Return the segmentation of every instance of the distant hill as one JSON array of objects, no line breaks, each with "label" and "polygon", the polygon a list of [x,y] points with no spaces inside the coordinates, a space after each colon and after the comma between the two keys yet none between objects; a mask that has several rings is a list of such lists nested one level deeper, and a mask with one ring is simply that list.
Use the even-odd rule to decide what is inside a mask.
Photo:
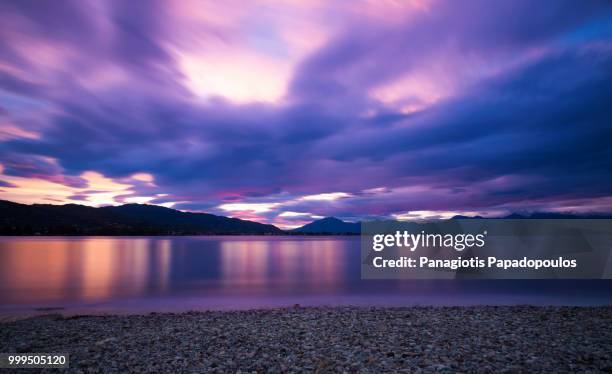
[{"label": "distant hill", "polygon": [[[298,228],[291,230],[290,233],[303,234],[333,234],[337,235],[344,234],[360,234],[361,230],[361,222],[346,222],[334,217],[328,217],[314,221]],[[612,215],[594,214],[553,213],[545,212],[534,212],[536,213],[522,214],[514,213],[506,216],[491,218],[486,218],[479,216],[469,216],[457,215],[451,218],[453,220],[470,219],[468,220],[477,219],[612,219]],[[412,221],[415,223],[423,223],[419,221]]]},{"label": "distant hill", "polygon": [[588,214],[566,213],[544,212],[534,212],[532,213],[522,214],[518,213],[514,213],[502,218],[506,219],[611,219],[612,215],[608,214]]},{"label": "distant hill", "polygon": [[334,217],[325,217],[327,218],[320,219],[293,230],[290,232],[305,234],[360,234],[360,222],[352,223],[343,221]]},{"label": "distant hill", "polygon": [[283,234],[282,230],[274,226],[255,222],[203,213],[190,213],[153,205],[130,204],[97,208],[74,204],[61,205],[39,204],[28,205],[0,200],[0,235],[161,235],[237,234]]},{"label": "distant hill", "polygon": [[[284,231],[274,226],[255,222],[203,213],[184,212],[159,206],[142,204],[130,204],[97,208],[74,204],[59,205],[41,204],[29,205],[0,200],[0,235],[216,235],[227,234],[231,235],[250,234],[308,234],[339,235],[360,233],[360,222],[346,222],[334,217],[329,217],[314,221],[294,230]],[[557,213],[541,213],[515,214],[491,219],[581,219],[612,218],[612,215]],[[473,219],[482,217],[455,216],[451,219]]]}]

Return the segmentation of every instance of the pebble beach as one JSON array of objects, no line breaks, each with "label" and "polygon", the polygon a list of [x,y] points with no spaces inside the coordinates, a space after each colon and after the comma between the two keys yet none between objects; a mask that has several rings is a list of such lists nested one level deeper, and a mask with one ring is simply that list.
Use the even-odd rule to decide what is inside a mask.
[{"label": "pebble beach", "polygon": [[353,373],[416,372],[510,373],[533,372],[612,372],[612,307],[531,307],[527,306],[370,308],[344,307],[322,307],[240,311],[211,311],[170,314],[74,316],[48,315],[0,323],[0,352],[66,352],[70,354],[69,373],[91,372],[254,373],[325,372]]}]

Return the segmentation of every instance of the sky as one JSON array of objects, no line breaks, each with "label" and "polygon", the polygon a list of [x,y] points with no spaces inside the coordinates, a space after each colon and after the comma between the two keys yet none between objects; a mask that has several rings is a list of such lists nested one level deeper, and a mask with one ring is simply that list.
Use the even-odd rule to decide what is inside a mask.
[{"label": "sky", "polygon": [[446,1],[412,0],[164,1],[10,0],[0,2],[0,199],[29,203],[105,205],[144,203],[255,220],[289,228],[329,215],[348,220],[382,218],[413,219],[446,218],[457,214],[494,216],[514,212],[612,212],[612,3],[608,1]]}]

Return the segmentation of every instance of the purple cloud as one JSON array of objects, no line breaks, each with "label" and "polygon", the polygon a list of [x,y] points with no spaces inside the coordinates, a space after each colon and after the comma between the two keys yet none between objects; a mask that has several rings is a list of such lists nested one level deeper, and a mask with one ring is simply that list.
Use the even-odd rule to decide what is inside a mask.
[{"label": "purple cloud", "polygon": [[[116,203],[134,197],[150,197],[149,202],[286,223],[328,214],[355,219],[420,211],[486,212],[533,209],[609,209],[612,157],[607,140],[611,138],[609,98],[612,94],[612,7],[604,2],[561,2],[550,4],[516,1],[429,2],[422,8],[402,10],[392,23],[360,11],[358,5],[316,10],[322,19],[331,14],[346,14],[338,27],[308,18],[308,9],[298,8],[304,22],[288,24],[283,12],[264,13],[270,28],[251,20],[262,11],[253,4],[243,10],[223,9],[224,13],[168,2],[69,2],[3,2],[0,55],[0,124],[36,134],[28,137],[17,131],[1,143],[0,162],[7,189],[19,189],[19,180],[41,179],[72,188],[66,200],[87,201],[88,193],[83,173],[94,171],[121,184],[121,194],[113,195]],[[258,87],[272,81],[286,85],[280,98]],[[300,43],[322,28],[328,33],[316,47]],[[153,175],[153,181],[129,179],[138,172]],[[216,87],[215,65],[224,79]]]}]

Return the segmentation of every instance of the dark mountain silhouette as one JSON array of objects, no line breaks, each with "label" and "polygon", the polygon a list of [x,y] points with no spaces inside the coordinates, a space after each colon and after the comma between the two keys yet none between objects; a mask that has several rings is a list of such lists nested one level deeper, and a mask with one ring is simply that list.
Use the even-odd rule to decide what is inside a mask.
[{"label": "dark mountain silhouette", "polygon": [[203,213],[196,213],[184,212],[159,206],[138,204],[130,204],[97,208],[74,204],[59,205],[41,204],[26,205],[8,201],[0,200],[0,235],[167,235],[231,234],[280,234],[284,232],[275,226],[255,222]]},{"label": "dark mountain silhouette", "polygon": [[456,215],[450,218],[453,219],[481,219],[484,217],[478,216],[470,216],[460,215]]},{"label": "dark mountain silhouette", "polygon": [[608,214],[589,214],[567,213],[545,212],[534,212],[530,213],[513,213],[509,215],[502,217],[496,219],[611,219],[612,215]]},{"label": "dark mountain silhouette", "polygon": [[334,217],[328,217],[314,221],[291,231],[294,233],[311,234],[360,234],[360,222],[355,223],[347,222],[341,220]]},{"label": "dark mountain silhouette", "polygon": [[[59,205],[41,204],[26,205],[3,200],[0,200],[0,235],[191,235],[250,234],[327,234],[336,235],[360,233],[361,222],[346,222],[334,217],[329,217],[314,221],[294,230],[284,231],[274,226],[255,222],[203,213],[184,212],[159,206],[142,204],[130,204],[97,208],[74,204]],[[534,212],[536,213],[514,213],[510,215],[490,219],[579,219],[612,219],[612,215]],[[456,216],[451,219],[476,219],[480,217]]]},{"label": "dark mountain silhouette", "polygon": [[[360,234],[361,222],[346,222],[334,217],[327,217],[322,219],[314,221],[303,226],[290,231],[291,233],[302,234],[333,234],[337,235],[344,234]],[[536,212],[524,214],[514,213],[506,216],[490,218],[486,218],[479,216],[471,216],[457,215],[452,217],[451,220],[464,219],[554,219],[612,219],[612,215],[596,214],[583,214],[565,213],[543,212]],[[414,221],[415,225],[421,221]]]}]

